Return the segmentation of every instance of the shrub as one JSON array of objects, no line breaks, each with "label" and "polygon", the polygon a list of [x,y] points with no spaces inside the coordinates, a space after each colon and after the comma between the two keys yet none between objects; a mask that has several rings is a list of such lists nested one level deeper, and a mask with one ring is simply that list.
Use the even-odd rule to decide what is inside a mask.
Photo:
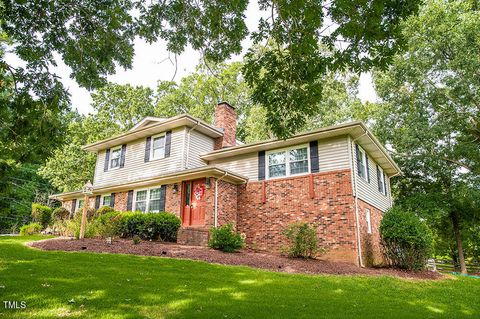
[{"label": "shrub", "polygon": [[129,212],[121,214],[119,229],[119,234],[123,237],[131,237],[138,235],[141,239],[150,240],[155,240],[159,239],[165,241],[175,242],[177,237],[177,233],[181,223],[179,218],[173,214],[164,212],[156,213]]},{"label": "shrub", "polygon": [[52,210],[50,207],[46,206],[36,203],[32,203],[32,215],[33,221],[39,223],[44,228],[48,226],[50,224],[51,220]]},{"label": "shrub", "polygon": [[140,243],[141,242],[141,238],[137,235],[136,235],[134,236],[133,236],[132,240],[134,245],[136,245]]},{"label": "shrub", "polygon": [[71,229],[74,229],[73,224],[74,222],[70,220],[64,219],[59,219],[54,221],[52,226],[53,232],[56,235],[67,237],[72,237],[75,235],[73,230]]},{"label": "shrub", "polygon": [[38,223],[29,223],[31,224],[23,225],[20,229],[20,234],[21,236],[32,235],[40,233],[42,229],[42,225],[41,225]]},{"label": "shrub", "polygon": [[316,232],[315,227],[305,222],[297,222],[289,225],[283,232],[284,236],[286,237],[289,242],[288,246],[284,247],[284,251],[288,254],[289,257],[314,258],[319,251],[318,240]]},{"label": "shrub", "polygon": [[121,212],[112,211],[114,212],[109,212],[99,216],[95,220],[93,225],[95,233],[103,238],[113,237],[119,234],[118,233],[121,217]]},{"label": "shrub", "polygon": [[209,247],[226,252],[234,252],[244,247],[244,241],[241,235],[234,230],[234,225],[230,223],[216,228],[210,228],[210,238],[208,244]]},{"label": "shrub", "polygon": [[54,209],[51,216],[52,221],[54,222],[58,220],[64,220],[69,218],[70,212],[66,209],[63,207],[59,207],[55,209]]},{"label": "shrub", "polygon": [[[73,233],[74,237],[78,239],[80,235],[81,222],[82,218],[82,213],[80,209],[79,211],[77,211],[71,223],[68,223],[69,229],[72,233]],[[88,217],[88,213],[93,211],[89,210],[87,210],[87,220],[85,226],[85,232],[84,237],[86,238],[90,238],[95,236],[95,230],[92,222]],[[93,212],[92,215],[93,217]]]},{"label": "shrub", "polygon": [[406,211],[399,207],[394,207],[385,213],[380,225],[380,230],[383,249],[384,254],[387,260],[393,267],[411,270],[419,270],[424,268],[432,250],[433,235],[427,225],[419,219],[416,214],[410,211]]},{"label": "shrub", "polygon": [[109,206],[102,206],[98,208],[95,215],[98,217],[99,216],[103,215],[107,213],[115,212],[115,209],[113,207]]}]

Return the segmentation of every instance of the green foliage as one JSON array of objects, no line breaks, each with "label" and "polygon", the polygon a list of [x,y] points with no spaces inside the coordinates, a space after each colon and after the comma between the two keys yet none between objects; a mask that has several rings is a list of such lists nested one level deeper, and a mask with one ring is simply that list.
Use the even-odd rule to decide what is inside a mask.
[{"label": "green foliage", "polygon": [[209,247],[229,253],[237,251],[244,247],[244,241],[241,235],[235,231],[234,227],[232,223],[229,223],[216,228],[212,227],[210,230],[210,236],[208,244]]},{"label": "green foliage", "polygon": [[132,239],[133,244],[136,245],[140,243],[141,242],[141,238],[137,235],[134,235]]},{"label": "green foliage", "polygon": [[298,222],[290,224],[283,232],[283,235],[286,237],[290,244],[284,248],[289,257],[299,258],[315,258],[320,249],[319,248],[317,235],[315,227],[311,225],[306,222]]},{"label": "green foliage", "polygon": [[[72,235],[77,239],[78,239],[80,235],[81,224],[82,216],[82,212],[83,211],[79,210],[75,213],[73,220],[72,221],[68,223],[69,231],[74,234]],[[92,219],[94,216],[94,211],[92,210],[87,210],[87,220],[85,224],[85,230],[84,237],[87,238],[91,238],[95,236],[95,232],[96,232],[94,224],[94,222]]]},{"label": "green foliage", "polygon": [[141,239],[150,240],[157,240],[175,242],[177,237],[177,233],[181,223],[179,218],[173,214],[165,212],[155,213],[129,212],[121,214],[118,231],[121,237],[131,237],[138,235]]},{"label": "green foliage", "polygon": [[102,214],[93,221],[94,225],[95,233],[103,238],[113,237],[118,234],[121,220],[122,217],[120,212],[110,211],[112,212],[106,212]]},{"label": "green foliage", "polygon": [[51,221],[52,215],[52,210],[50,207],[46,206],[36,203],[32,203],[32,217],[33,221],[40,223],[43,227],[44,228],[48,226]]},{"label": "green foliage", "polygon": [[54,220],[52,225],[53,233],[60,236],[67,237],[74,237],[75,235],[75,225],[73,220],[59,219],[55,219],[57,220]]},{"label": "green foliage", "polygon": [[38,223],[29,223],[31,224],[24,225],[21,227],[20,228],[20,235],[22,236],[38,234],[40,233],[42,229],[42,225]]},{"label": "green foliage", "polygon": [[424,268],[428,259],[431,255],[432,251],[432,234],[425,222],[421,221],[419,217],[413,212],[405,210],[397,205],[386,212],[380,224],[380,230],[385,257],[393,267],[411,270],[420,270]]},{"label": "green foliage", "polygon": [[70,213],[66,208],[62,207],[59,207],[53,210],[51,218],[54,222],[58,220],[64,220],[68,218],[70,214]]},{"label": "green foliage", "polygon": [[101,216],[107,213],[115,212],[115,209],[113,207],[109,206],[102,206],[98,208],[95,214],[97,216]]}]

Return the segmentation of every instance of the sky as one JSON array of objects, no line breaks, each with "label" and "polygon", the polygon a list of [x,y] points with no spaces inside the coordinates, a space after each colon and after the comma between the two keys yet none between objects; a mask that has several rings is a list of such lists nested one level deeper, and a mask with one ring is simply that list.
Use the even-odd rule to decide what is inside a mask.
[{"label": "sky", "polygon": [[[174,80],[178,82],[183,77],[194,72],[200,58],[200,54],[189,47],[184,53],[177,57],[177,71],[175,74],[175,66],[171,61],[174,57],[168,53],[166,49],[166,43],[163,41],[159,41],[151,45],[140,39],[136,39],[134,43],[135,54],[132,66],[128,71],[118,66],[115,74],[108,77],[108,81],[120,84],[129,84],[133,86],[145,86],[155,89],[159,80]],[[90,105],[91,101],[90,92],[84,88],[80,88],[75,81],[70,78],[70,68],[64,64],[59,56],[57,56],[57,67],[53,68],[54,72],[61,77],[63,83],[71,95],[72,108],[77,109],[79,113],[86,114],[90,113],[94,110]],[[367,73],[360,76],[360,84],[358,97],[363,101],[376,101],[376,95],[372,84],[371,75]],[[246,12],[246,23],[250,32],[257,30],[258,22],[261,16],[266,16],[266,12],[258,10],[258,5],[256,1],[251,1]],[[251,45],[251,40],[248,38],[243,41],[244,52],[231,58],[229,61],[241,61],[244,53]],[[7,61],[13,65],[21,65],[22,63],[13,54],[7,55]],[[235,103],[235,101],[230,101],[230,103]]]}]

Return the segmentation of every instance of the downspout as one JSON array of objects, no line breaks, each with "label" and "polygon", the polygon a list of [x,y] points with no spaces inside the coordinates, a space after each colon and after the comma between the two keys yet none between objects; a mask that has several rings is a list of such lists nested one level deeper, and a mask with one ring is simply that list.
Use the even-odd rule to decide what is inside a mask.
[{"label": "downspout", "polygon": [[184,162],[184,169],[188,169],[189,152],[190,148],[190,136],[191,132],[197,128],[199,126],[200,122],[198,120],[197,123],[191,128],[187,131],[187,143],[185,155]]},{"label": "downspout", "polygon": [[228,172],[224,172],[226,173],[215,181],[215,185],[214,204],[214,227],[217,228],[218,224],[218,182],[227,176],[228,176]]},{"label": "downspout", "polygon": [[358,205],[357,182],[357,175],[354,170],[354,166],[353,162],[354,158],[352,149],[355,142],[360,138],[368,134],[367,130],[363,134],[354,139],[351,143],[349,135],[349,143],[350,143],[349,147],[350,159],[351,159],[350,164],[353,183],[354,195],[355,215],[356,231],[358,255],[360,267],[364,267],[362,255],[361,239],[360,232],[359,218]]}]

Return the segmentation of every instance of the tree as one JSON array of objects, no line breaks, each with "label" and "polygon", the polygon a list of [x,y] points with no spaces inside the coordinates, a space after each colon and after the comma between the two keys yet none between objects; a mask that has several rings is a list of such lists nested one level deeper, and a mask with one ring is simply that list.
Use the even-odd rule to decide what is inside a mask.
[{"label": "tree", "polygon": [[393,147],[394,156],[405,174],[397,180],[396,186],[398,201],[404,205],[413,208],[424,207],[429,213],[425,218],[439,229],[440,234],[451,233],[450,238],[455,240],[461,271],[466,272],[462,241],[462,231],[467,224],[478,222],[478,202],[480,198],[479,170],[480,158],[479,145],[475,135],[475,125],[478,121],[480,102],[480,85],[478,53],[480,49],[480,13],[472,2],[429,0],[421,10],[418,17],[410,17],[403,25],[403,37],[408,40],[406,53],[395,57],[388,71],[375,73],[375,85],[382,102],[376,120],[375,131],[386,144]]}]

